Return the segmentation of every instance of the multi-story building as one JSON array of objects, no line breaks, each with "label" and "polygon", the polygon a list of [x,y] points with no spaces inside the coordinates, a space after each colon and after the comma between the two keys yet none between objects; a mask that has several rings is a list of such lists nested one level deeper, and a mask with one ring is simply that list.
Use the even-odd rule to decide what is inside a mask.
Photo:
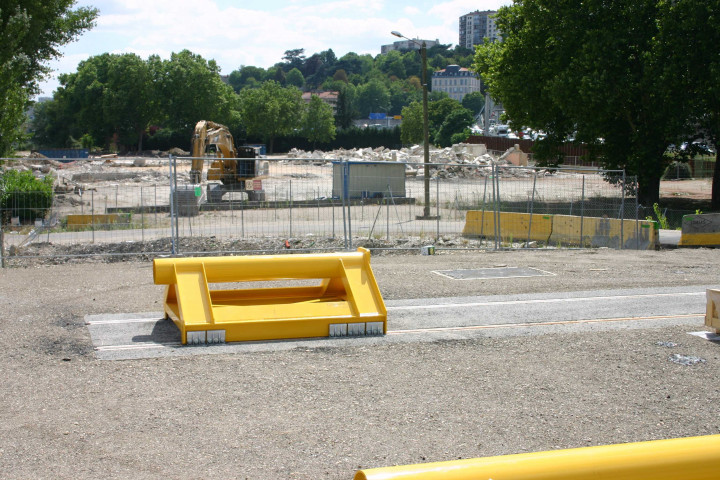
[{"label": "multi-story building", "polygon": [[484,39],[488,39],[492,41],[502,40],[501,33],[496,26],[494,17],[497,11],[475,11],[459,17],[459,45],[466,48],[471,49],[476,45],[484,43]]},{"label": "multi-story building", "polygon": [[302,93],[302,98],[305,103],[310,103],[312,95],[318,96],[322,101],[331,106],[333,110],[333,114],[337,114],[337,104],[339,92],[331,91],[322,91],[318,92],[306,92]]},{"label": "multi-story building", "polygon": [[481,80],[477,77],[475,73],[466,68],[463,68],[457,65],[450,65],[444,69],[433,72],[432,79],[432,91],[439,91],[446,92],[452,98],[461,101],[465,95],[472,92],[481,91]]},{"label": "multi-story building", "polygon": [[435,45],[439,44],[439,40],[424,40],[417,38],[413,40],[407,40],[397,41],[391,44],[381,46],[381,53],[386,54],[391,51],[396,50],[402,51],[413,50],[419,50],[423,42],[427,43],[426,44],[426,48],[430,48]]}]

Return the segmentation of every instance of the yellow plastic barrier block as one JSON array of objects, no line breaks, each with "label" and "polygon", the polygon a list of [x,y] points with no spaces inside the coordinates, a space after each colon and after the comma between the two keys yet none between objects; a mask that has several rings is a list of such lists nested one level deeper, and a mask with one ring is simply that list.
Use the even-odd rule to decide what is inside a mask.
[{"label": "yellow plastic barrier block", "polygon": [[720,451],[720,435],[704,436],[552,451],[413,465],[361,470],[355,474],[354,480],[476,480],[483,479],[506,480],[713,480],[718,478],[717,456]]},{"label": "yellow plastic barrier block", "polygon": [[499,236],[502,241],[521,242],[528,240],[543,242],[547,244],[572,245],[579,245],[583,247],[604,247],[619,248],[640,249],[655,249],[659,242],[659,233],[654,222],[591,217],[503,212],[498,215],[491,211],[467,211],[466,222],[463,231],[463,236],[492,238],[496,236],[496,220],[499,216]]},{"label": "yellow plastic barrier block", "polygon": [[88,228],[93,225],[96,226],[106,226],[120,224],[130,224],[130,214],[71,214],[67,216],[67,224],[68,230],[74,231]]},{"label": "yellow plastic barrier block", "polygon": [[706,292],[707,306],[706,308],[705,325],[713,329],[716,334],[720,334],[720,319],[719,315],[720,307],[720,290],[707,289]]},{"label": "yellow plastic barrier block", "polygon": [[[632,249],[655,249],[659,242],[659,233],[654,222],[645,220],[636,221],[631,219],[626,220],[598,217],[586,217],[563,215],[554,215],[550,242],[565,245],[580,245],[584,247],[601,247],[620,248],[622,243],[623,248]],[[582,233],[582,241],[579,240]]]},{"label": "yellow plastic barrier block", "polygon": [[[387,311],[370,266],[370,252],[360,247],[357,252],[340,253],[229,257],[211,257],[155,259],[153,263],[154,283],[167,285],[164,306],[165,313],[181,330],[182,343],[198,344],[336,336],[379,335],[385,334],[387,329]],[[318,279],[319,285],[311,285],[229,289],[210,289],[211,284],[282,281]]]},{"label": "yellow plastic barrier block", "polygon": [[712,213],[710,214],[703,214],[685,215],[682,219],[682,228],[679,246],[684,246],[697,247],[701,246],[710,247],[716,247],[720,246],[720,213]]},{"label": "yellow plastic barrier block", "polygon": [[[530,241],[540,241],[547,242],[552,232],[552,215],[505,212],[500,212],[499,217],[500,235],[502,239],[509,241],[528,241],[528,231]],[[495,238],[495,220],[496,216],[493,211],[468,211],[466,215],[466,221],[463,231],[463,236]]]}]

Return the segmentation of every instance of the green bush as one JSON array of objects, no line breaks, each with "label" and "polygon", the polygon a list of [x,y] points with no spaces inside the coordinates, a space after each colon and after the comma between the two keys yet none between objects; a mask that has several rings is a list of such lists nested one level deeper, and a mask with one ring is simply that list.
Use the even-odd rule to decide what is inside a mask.
[{"label": "green bush", "polygon": [[21,221],[26,220],[32,221],[37,218],[45,218],[53,203],[53,178],[49,175],[38,180],[31,171],[24,171],[8,170],[0,175],[0,223],[5,224],[10,223],[10,217],[19,217]]}]

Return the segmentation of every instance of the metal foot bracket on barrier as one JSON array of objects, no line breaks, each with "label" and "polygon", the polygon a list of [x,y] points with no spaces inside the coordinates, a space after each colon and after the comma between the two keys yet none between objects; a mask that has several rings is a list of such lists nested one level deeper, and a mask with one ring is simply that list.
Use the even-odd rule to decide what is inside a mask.
[{"label": "metal foot bracket on barrier", "polygon": [[480,479],[511,480],[618,480],[622,479],[643,480],[710,480],[718,478],[717,457],[720,446],[720,435],[705,436],[591,447],[443,462],[362,470],[355,473],[354,480],[476,480]]},{"label": "metal foot bracket on barrier", "polygon": [[716,334],[720,334],[720,290],[706,289],[706,295],[707,303],[705,321],[705,325],[713,329]]},{"label": "metal foot bracket on barrier", "polygon": [[[182,344],[198,344],[338,336],[383,335],[387,329],[387,311],[370,266],[370,252],[360,247],[357,252],[340,253],[229,257],[208,257],[155,259],[153,263],[154,283],[167,285],[164,306],[165,314],[180,328]],[[211,284],[250,282],[306,281],[310,279],[319,279],[320,285],[289,286],[234,289],[211,289]]]}]

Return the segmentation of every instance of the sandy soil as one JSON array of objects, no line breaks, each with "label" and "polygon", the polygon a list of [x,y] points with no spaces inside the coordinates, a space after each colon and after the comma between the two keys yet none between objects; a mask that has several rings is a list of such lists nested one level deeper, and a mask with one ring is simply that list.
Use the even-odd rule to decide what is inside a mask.
[{"label": "sandy soil", "polygon": [[[85,263],[0,269],[2,395],[0,401],[0,470],[3,478],[142,478],[351,479],[356,469],[612,443],[720,433],[720,422],[712,409],[719,401],[720,345],[688,335],[688,327],[652,328],[579,333],[532,334],[503,338],[478,336],[473,339],[370,347],[304,348],[283,351],[122,361],[97,361],[83,317],[89,314],[161,311],[162,287],[153,285],[150,261],[127,261],[116,263]],[[652,252],[610,251],[531,251],[373,257],[373,268],[386,299],[572,291],[653,286],[720,285],[720,251],[701,249]],[[454,282],[434,274],[433,270],[498,265],[527,266],[553,272],[557,276],[491,281]],[[674,353],[698,356],[705,361],[691,367],[667,360]]]}]

